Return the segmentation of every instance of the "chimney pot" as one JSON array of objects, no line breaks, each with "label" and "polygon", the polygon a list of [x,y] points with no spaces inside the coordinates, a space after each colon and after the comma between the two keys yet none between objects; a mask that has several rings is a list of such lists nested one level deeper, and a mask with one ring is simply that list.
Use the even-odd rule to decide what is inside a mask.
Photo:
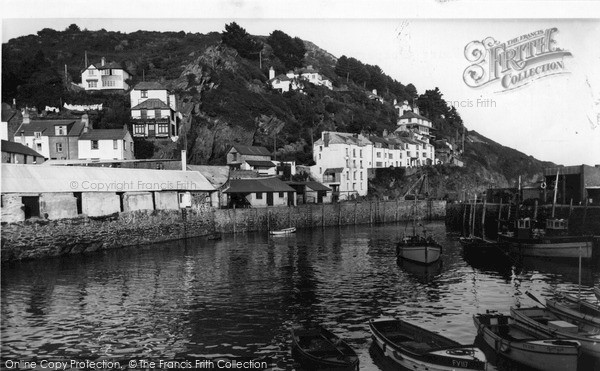
[{"label": "chimney pot", "polygon": [[101,66],[104,66],[105,64],[105,57],[102,57],[101,60]]},{"label": "chimney pot", "polygon": [[87,133],[91,128],[89,122],[89,117],[87,113],[81,116],[81,122],[83,123],[84,127],[82,132],[85,133]]}]

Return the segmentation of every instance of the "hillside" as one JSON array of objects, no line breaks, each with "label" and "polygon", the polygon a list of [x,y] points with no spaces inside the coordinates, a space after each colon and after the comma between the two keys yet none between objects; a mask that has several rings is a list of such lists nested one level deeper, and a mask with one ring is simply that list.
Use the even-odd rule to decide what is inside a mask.
[{"label": "hillside", "polygon": [[[83,104],[104,103],[107,108],[91,118],[96,128],[122,127],[128,120],[129,100],[126,94],[89,94],[74,90],[72,83],[79,83],[86,55],[89,62],[97,62],[101,57],[121,63],[132,75],[130,86],[142,81],[160,81],[176,93],[178,101],[191,113],[184,122],[184,131],[178,142],[136,142],[137,157],[178,158],[181,149],[187,148],[190,164],[224,164],[226,152],[233,143],[264,146],[276,153],[276,159],[296,160],[300,164],[310,164],[312,160],[312,144],[324,130],[366,133],[380,135],[385,130],[395,130],[397,117],[392,102],[415,99],[422,113],[432,119],[438,139],[445,138],[456,144],[457,134],[464,130],[460,114],[446,104],[439,89],[427,90],[420,95],[411,83],[404,84],[393,79],[377,66],[365,65],[353,58],[344,56],[337,58],[311,42],[294,38],[276,30],[270,36],[253,36],[237,25],[229,24],[225,31],[206,34],[139,31],[132,33],[81,30],[75,24],[63,31],[44,29],[33,35],[16,38],[2,45],[2,100],[10,104],[15,98],[18,107],[60,106],[64,102]],[[457,176],[457,185],[471,188],[513,185],[519,175],[532,180],[546,164],[473,132],[466,135],[464,158],[467,168],[450,171],[439,171],[431,177],[441,176],[439,182],[440,194],[455,190],[448,179]],[[273,66],[279,75],[296,66],[312,66],[332,81],[334,90],[308,83],[303,92],[278,93],[267,84],[269,67]],[[376,88],[384,102],[370,99],[367,93]],[[381,186],[380,192],[394,191]]]}]

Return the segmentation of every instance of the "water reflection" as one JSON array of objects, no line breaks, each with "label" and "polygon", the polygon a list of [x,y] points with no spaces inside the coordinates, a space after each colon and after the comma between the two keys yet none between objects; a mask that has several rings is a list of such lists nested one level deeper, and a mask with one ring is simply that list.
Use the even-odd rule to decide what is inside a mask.
[{"label": "water reflection", "polygon": [[[441,263],[427,267],[395,260],[395,245],[406,227],[402,224],[299,230],[295,235],[273,238],[260,233],[224,237],[220,240],[194,239],[83,256],[3,265],[1,289],[1,348],[3,356],[24,359],[28,357],[129,358],[192,356],[271,356],[282,369],[292,369],[289,329],[295,323],[320,322],[345,339],[359,352],[361,365],[366,369],[390,369],[372,355],[368,319],[381,316],[401,316],[462,343],[472,343],[475,337],[472,315],[490,308],[506,312],[516,303],[534,304],[524,293],[528,290],[543,296],[557,290],[577,291],[577,264],[526,260],[508,263],[470,260],[463,257],[461,247],[455,239],[447,235],[443,223],[432,223],[426,228],[444,247]],[[585,265],[582,274],[585,295],[592,294],[588,287],[600,281],[598,265]]]}]

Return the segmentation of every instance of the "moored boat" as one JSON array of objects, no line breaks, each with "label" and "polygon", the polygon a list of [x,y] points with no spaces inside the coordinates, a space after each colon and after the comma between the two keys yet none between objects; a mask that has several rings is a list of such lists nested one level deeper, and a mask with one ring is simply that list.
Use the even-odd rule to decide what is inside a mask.
[{"label": "moored boat", "polygon": [[370,329],[375,343],[382,351],[388,357],[398,364],[411,370],[449,371],[454,370],[486,370],[487,361],[483,352],[472,345],[462,345],[450,339],[399,319],[376,319],[369,322]]},{"label": "moored boat", "polygon": [[511,314],[515,321],[534,333],[539,336],[551,336],[569,340],[573,340],[580,343],[582,352],[595,358],[600,358],[600,330],[598,327],[582,323],[572,323],[572,321],[567,321],[563,320],[547,309],[535,307],[529,308],[511,308]]},{"label": "moored boat", "polygon": [[291,234],[296,232],[296,227],[289,227],[291,228],[286,228],[278,230],[271,230],[269,233],[272,235],[286,235]]},{"label": "moored boat", "polygon": [[545,371],[559,371],[576,370],[579,353],[579,343],[575,341],[569,341],[557,339],[550,337],[537,336],[522,326],[516,324],[510,316],[497,313],[476,314],[473,319],[478,332],[486,344],[498,353],[511,360],[535,369]]},{"label": "moored boat", "polygon": [[301,364],[304,368],[311,370],[323,369],[332,370],[346,370],[353,371],[359,369],[359,360],[355,351],[344,341],[330,331],[319,325],[294,328],[291,330],[292,334],[292,355],[297,362]]},{"label": "moored boat", "polygon": [[555,313],[558,317],[569,320],[580,321],[593,325],[598,326],[600,331],[600,306],[583,300],[578,300],[578,298],[574,296],[562,293],[561,293],[550,299],[546,299],[546,306],[550,311]]},{"label": "moored boat", "polygon": [[430,236],[427,238],[415,235],[413,236],[405,237],[397,244],[396,251],[396,257],[423,264],[430,264],[438,261],[441,255],[442,249],[441,245],[435,242]]},{"label": "moored boat", "polygon": [[511,246],[511,250],[523,256],[531,256],[551,258],[580,258],[587,259],[592,258],[593,248],[593,240],[592,236],[578,236],[568,235],[568,224],[566,220],[560,219],[550,219],[546,220],[546,229],[532,228],[532,221],[529,217],[516,220],[516,231],[509,231],[498,233],[499,241],[507,243]]},{"label": "moored boat", "polygon": [[594,286],[593,291],[597,299],[600,300],[600,287],[595,287]]}]

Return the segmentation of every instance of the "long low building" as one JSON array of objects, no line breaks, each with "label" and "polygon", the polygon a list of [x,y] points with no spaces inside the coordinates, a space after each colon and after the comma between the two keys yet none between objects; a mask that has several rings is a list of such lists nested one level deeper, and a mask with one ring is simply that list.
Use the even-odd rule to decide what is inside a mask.
[{"label": "long low building", "polygon": [[72,218],[79,215],[102,216],[125,211],[146,210],[171,210],[189,207],[196,208],[213,206],[212,194],[216,190],[203,175],[195,171],[181,171],[113,168],[103,167],[62,167],[9,164],[2,164],[1,190],[2,194],[2,222],[17,222],[36,217],[48,219]]}]

